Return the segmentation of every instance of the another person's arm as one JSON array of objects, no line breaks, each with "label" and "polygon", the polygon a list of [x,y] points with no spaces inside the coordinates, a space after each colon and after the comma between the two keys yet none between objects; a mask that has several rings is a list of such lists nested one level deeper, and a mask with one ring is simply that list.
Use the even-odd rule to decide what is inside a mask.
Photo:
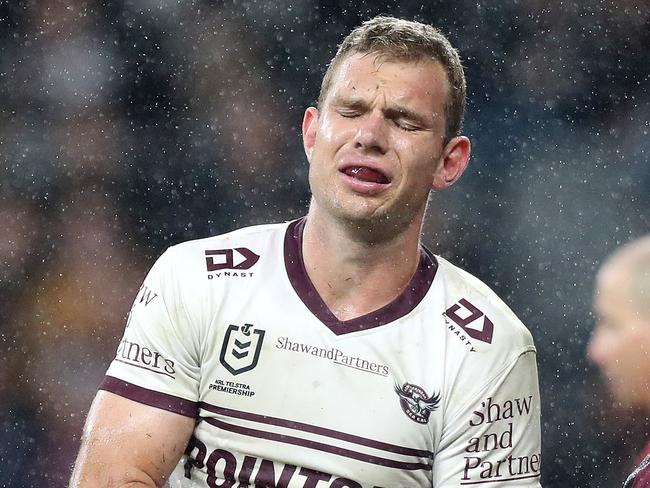
[{"label": "another person's arm", "polygon": [[93,403],[87,419],[82,440],[82,444],[71,479],[70,488],[135,487],[162,487],[182,455],[194,428],[194,420],[188,417],[139,403],[105,391],[99,391]]},{"label": "another person's arm", "polygon": [[639,488],[650,487],[650,453],[647,456],[635,470],[629,476],[625,482],[623,488]]}]

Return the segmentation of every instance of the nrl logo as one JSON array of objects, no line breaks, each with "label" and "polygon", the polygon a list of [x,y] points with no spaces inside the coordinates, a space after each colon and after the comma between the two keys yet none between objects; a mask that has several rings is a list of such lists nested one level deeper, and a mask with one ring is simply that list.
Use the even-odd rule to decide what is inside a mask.
[{"label": "nrl logo", "polygon": [[257,366],[265,331],[260,329],[255,329],[252,324],[246,324],[241,327],[234,325],[229,325],[222,346],[220,354],[220,363],[233,375],[237,375],[253,369]]},{"label": "nrl logo", "polygon": [[399,397],[400,406],[409,418],[416,422],[423,424],[427,424],[431,412],[437,409],[440,401],[440,394],[435,394],[429,397],[421,387],[408,383],[404,383],[403,387],[396,384],[394,388]]}]

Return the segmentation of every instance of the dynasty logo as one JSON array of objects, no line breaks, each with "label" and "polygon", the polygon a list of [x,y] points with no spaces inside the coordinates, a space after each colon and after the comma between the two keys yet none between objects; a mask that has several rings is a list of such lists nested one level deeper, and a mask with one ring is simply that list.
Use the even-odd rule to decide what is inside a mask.
[{"label": "dynasty logo", "polygon": [[246,324],[241,327],[234,325],[229,325],[222,346],[220,354],[220,363],[233,375],[237,375],[255,368],[258,362],[261,349],[264,337],[265,331],[261,329],[255,329],[252,324]]},{"label": "dynasty logo", "polygon": [[206,269],[208,272],[208,279],[220,278],[223,274],[224,277],[252,277],[253,272],[245,272],[256,264],[260,256],[249,249],[243,247],[239,247],[234,249],[206,250],[205,255]]},{"label": "dynasty logo", "polygon": [[440,394],[435,394],[429,397],[421,387],[408,383],[404,383],[401,387],[397,383],[394,388],[399,397],[400,406],[407,416],[412,420],[418,423],[427,424],[431,412],[437,409],[440,401]]},{"label": "dynasty logo", "polygon": [[492,342],[494,325],[490,319],[480,310],[469,301],[464,298],[445,311],[445,315],[459,326],[472,338],[489,344]]}]

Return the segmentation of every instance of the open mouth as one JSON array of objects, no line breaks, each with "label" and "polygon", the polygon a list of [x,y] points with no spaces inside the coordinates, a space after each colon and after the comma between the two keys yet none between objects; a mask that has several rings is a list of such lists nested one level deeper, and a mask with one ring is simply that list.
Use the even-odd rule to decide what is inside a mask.
[{"label": "open mouth", "polygon": [[382,172],[378,170],[363,166],[351,166],[342,170],[346,175],[351,177],[360,181],[372,183],[385,184],[391,183],[389,177]]}]

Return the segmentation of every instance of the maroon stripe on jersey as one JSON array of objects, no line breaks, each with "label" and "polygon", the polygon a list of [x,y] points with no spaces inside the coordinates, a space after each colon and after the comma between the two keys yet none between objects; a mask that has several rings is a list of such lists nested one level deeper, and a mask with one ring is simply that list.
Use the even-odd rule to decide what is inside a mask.
[{"label": "maroon stripe on jersey", "polygon": [[171,395],[141,387],[117,378],[106,375],[99,387],[99,388],[140,403],[158,408],[192,418],[198,418],[198,404],[188,400]]},{"label": "maroon stripe on jersey", "polygon": [[420,457],[432,458],[433,454],[431,451],[415,449],[391,444],[329,429],[300,422],[235,410],[224,407],[215,406],[204,402],[200,402],[199,407],[209,411],[230,417],[262,423],[325,436],[365,446],[398,454]]},{"label": "maroon stripe on jersey", "polygon": [[255,437],[299,446],[330,453],[368,463],[394,468],[406,470],[423,470],[432,471],[432,466],[424,463],[404,462],[366,454],[318,442],[277,433],[258,430],[227,423],[211,417],[202,417],[202,419],[214,426],[228,431],[247,436]]},{"label": "maroon stripe on jersey", "polygon": [[290,223],[285,234],[284,249],[285,266],[289,280],[298,296],[312,313],[333,332],[337,335],[369,329],[390,323],[410,313],[422,300],[430,288],[438,268],[438,264],[434,255],[424,247],[421,248],[420,259],[417,270],[404,291],[391,302],[377,310],[356,318],[345,321],[338,320],[323,301],[310,279],[305,269],[302,252],[302,237],[306,219],[303,218]]}]

